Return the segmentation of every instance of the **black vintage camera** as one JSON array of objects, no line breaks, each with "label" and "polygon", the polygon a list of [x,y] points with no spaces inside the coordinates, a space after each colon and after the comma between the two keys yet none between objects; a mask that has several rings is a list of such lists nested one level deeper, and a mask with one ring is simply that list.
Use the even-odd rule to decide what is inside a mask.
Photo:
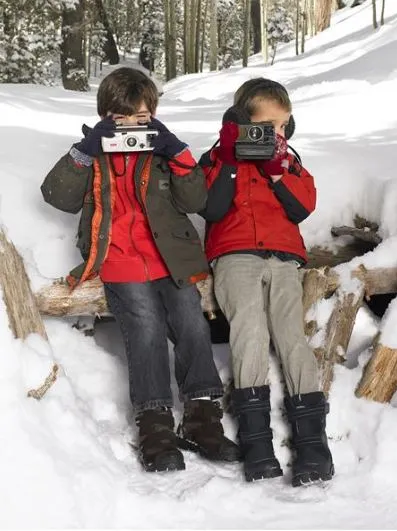
[{"label": "black vintage camera", "polygon": [[239,135],[235,145],[235,155],[237,160],[270,160],[274,157],[276,144],[276,139],[275,130],[273,124],[269,122],[261,122],[263,123],[238,124]]}]

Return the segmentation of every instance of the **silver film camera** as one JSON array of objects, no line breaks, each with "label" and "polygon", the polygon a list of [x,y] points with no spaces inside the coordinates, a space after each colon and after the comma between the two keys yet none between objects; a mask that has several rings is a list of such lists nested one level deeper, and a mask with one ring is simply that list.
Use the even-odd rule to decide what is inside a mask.
[{"label": "silver film camera", "polygon": [[137,125],[117,124],[115,130],[115,134],[113,138],[103,137],[101,138],[103,152],[125,152],[148,151],[153,150],[152,141],[158,134],[158,130],[150,129],[145,125]]},{"label": "silver film camera", "polygon": [[236,159],[241,160],[243,159],[248,160],[262,159],[260,160],[269,160],[274,157],[276,142],[275,130],[273,124],[269,122],[260,122],[262,123],[239,124],[238,129],[239,135],[235,144],[235,149]]}]

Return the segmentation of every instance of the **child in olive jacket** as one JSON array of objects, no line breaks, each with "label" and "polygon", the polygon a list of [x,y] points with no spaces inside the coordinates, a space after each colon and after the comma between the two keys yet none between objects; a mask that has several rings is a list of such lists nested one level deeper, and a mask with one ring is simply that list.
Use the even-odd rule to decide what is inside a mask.
[{"label": "child in olive jacket", "polygon": [[[97,110],[101,119],[92,130],[83,125],[84,138],[59,160],[47,176],[41,188],[45,201],[64,212],[81,213],[77,244],[85,261],[71,271],[68,280],[72,288],[98,275],[104,283],[107,302],[121,329],[127,354],[131,401],[136,412],[136,421],[139,428],[139,457],[146,471],[180,470],[185,468],[183,456],[178,447],[194,450],[211,459],[231,461],[237,459],[237,446],[225,437],[221,423],[222,411],[217,399],[223,394],[223,387],[214,363],[208,325],[202,313],[199,294],[195,284],[206,277],[208,268],[199,237],[187,214],[196,212],[204,207],[207,195],[203,171],[195,162],[188,147],[154,117],[158,102],[158,93],[153,81],[140,71],[128,68],[118,68],[101,81],[97,96]],[[153,142],[153,151],[102,153],[102,137],[114,138],[115,120],[132,125],[147,125],[158,132]],[[167,338],[175,345],[175,374],[184,408],[184,416],[177,435],[174,431],[173,400],[170,385],[170,371]]]},{"label": "child in olive jacket", "polygon": [[[325,416],[329,409],[324,394],[320,392],[316,358],[306,340],[303,325],[302,288],[298,269],[308,259],[298,225],[315,209],[316,192],[312,176],[304,169],[299,158],[287,152],[287,141],[293,134],[295,125],[287,91],[282,85],[267,79],[259,78],[247,81],[236,91],[234,105],[226,111],[220,133],[220,145],[201,157],[200,163],[205,170],[209,192],[206,207],[201,213],[207,221],[206,252],[213,269],[216,298],[230,325],[230,340],[235,388],[232,400],[239,424],[239,436],[247,481],[283,475],[280,465],[274,454],[270,424],[270,390],[268,382],[269,348],[271,339],[280,360],[288,393],[285,399],[286,410],[292,426],[293,444],[296,454],[292,469],[292,484],[296,486],[316,480],[330,480],[334,470],[325,432]],[[255,159],[236,159],[235,143],[239,135],[239,125],[265,122],[274,126],[274,154],[270,160],[262,154]]]}]

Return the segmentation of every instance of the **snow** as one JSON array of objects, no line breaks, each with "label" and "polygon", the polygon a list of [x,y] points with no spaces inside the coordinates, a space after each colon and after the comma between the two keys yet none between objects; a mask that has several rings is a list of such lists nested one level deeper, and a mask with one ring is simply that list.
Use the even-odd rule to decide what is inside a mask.
[{"label": "snow", "polygon": [[[119,333],[113,323],[102,323],[93,339],[71,327],[71,319],[45,319],[50,344],[34,334],[24,341],[12,338],[4,305],[0,297],[0,412],[1,528],[227,528],[231,529],[344,528],[394,528],[397,521],[397,455],[395,448],[397,437],[397,401],[383,405],[354,397],[354,391],[370,354],[368,348],[379,329],[388,346],[397,347],[397,305],[392,302],[382,323],[364,308],[359,313],[345,366],[337,366],[330,397],[331,410],[327,428],[336,468],[336,478],[324,487],[293,489],[289,484],[289,451],[284,442],[288,431],[280,409],[283,394],[277,364],[272,360],[270,377],[272,384],[272,420],[276,451],[285,472],[285,477],[246,485],[239,465],[211,463],[185,452],[186,472],[152,475],[142,471],[132,446],[136,435],[129,403],[126,365]],[[293,102],[297,128],[292,144],[302,155],[305,166],[314,174],[318,191],[318,210],[301,226],[308,247],[319,243],[335,249],[329,230],[335,224],[351,224],[356,213],[379,223],[384,241],[375,251],[340,269],[347,290],[356,289],[348,273],[362,261],[368,268],[397,266],[397,192],[395,157],[397,138],[397,116],[394,103],[397,90],[397,2],[386,2],[386,25],[373,31],[370,0],[358,8],[341,10],[333,17],[332,28],[307,41],[305,55],[294,57],[294,43],[280,46],[274,66],[266,68],[260,55],[252,57],[247,69],[235,66],[226,71],[183,76],[165,85],[158,116],[183,139],[188,140],[196,157],[215,142],[224,110],[232,103],[233,92],[249,77],[268,76],[286,84]],[[34,290],[67,272],[81,260],[74,246],[78,217],[58,212],[43,202],[39,187],[48,170],[79,136],[83,121],[92,126],[96,121],[95,83],[90,94],[72,93],[55,86],[0,85],[1,147],[0,222],[24,258]],[[55,362],[60,366],[59,378],[40,402],[26,396],[30,389],[40,387]],[[214,345],[214,355],[224,382],[230,374],[228,346]],[[332,300],[323,302],[313,310],[321,323],[332,309]],[[229,414],[224,419],[225,433],[234,438],[236,428]],[[176,400],[175,414],[177,422],[183,409]],[[195,216],[194,221],[201,230],[204,223]]]}]

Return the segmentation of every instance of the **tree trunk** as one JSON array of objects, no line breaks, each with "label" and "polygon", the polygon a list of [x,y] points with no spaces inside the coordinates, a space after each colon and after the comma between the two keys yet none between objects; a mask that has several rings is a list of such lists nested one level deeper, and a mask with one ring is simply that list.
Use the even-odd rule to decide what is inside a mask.
[{"label": "tree trunk", "polygon": [[[208,7],[210,0],[205,0],[204,14],[203,17],[203,32],[201,40],[200,51],[200,62],[199,71],[203,73],[204,57],[204,51],[206,39],[207,17],[208,11]],[[216,29],[216,25],[215,23],[215,27]]]},{"label": "tree trunk", "polygon": [[298,57],[299,54],[299,30],[300,10],[300,0],[296,0],[296,16],[295,35],[295,52]]},{"label": "tree trunk", "polygon": [[261,12],[262,2],[259,0],[252,0],[251,3],[251,20],[253,36],[253,53],[256,54],[260,52],[262,48],[262,37],[261,16]]},{"label": "tree trunk", "polygon": [[95,0],[96,12],[97,19],[102,23],[105,29],[106,33],[106,40],[103,46],[104,57],[103,60],[108,61],[110,65],[114,65],[119,63],[119,55],[118,51],[113,35],[107,14],[106,10],[103,4],[103,0]]},{"label": "tree trunk", "polygon": [[[36,300],[31,290],[30,283],[22,259],[13,244],[8,241],[4,232],[0,228],[0,285],[9,321],[10,327],[15,337],[24,340],[31,334],[39,334],[46,342],[48,339]],[[29,391],[27,395],[37,399],[42,398],[45,393],[55,380],[58,372],[58,366],[54,363],[52,372],[43,385],[38,389]]]},{"label": "tree trunk", "polygon": [[373,25],[374,29],[377,29],[378,25],[377,22],[376,5],[376,0],[372,0],[372,9],[373,21]]},{"label": "tree trunk", "polygon": [[[301,38],[301,54],[303,54],[305,50],[305,38],[307,27],[307,16],[306,11],[303,11],[302,14],[302,19]],[[307,5],[305,0],[305,10]]]},{"label": "tree trunk", "polygon": [[385,5],[385,1],[387,0],[382,0],[381,15],[380,24],[383,25],[384,25],[384,21]]},{"label": "tree trunk", "polygon": [[184,74],[188,73],[189,69],[189,46],[190,48],[189,39],[189,28],[190,0],[184,0],[184,22],[183,31],[184,53]]},{"label": "tree trunk", "polygon": [[63,87],[68,90],[85,91],[89,91],[88,81],[85,69],[85,60],[83,52],[83,29],[84,9],[83,0],[80,0],[74,8],[70,8],[64,7],[62,13],[62,31],[61,54],[61,68]]},{"label": "tree trunk", "polygon": [[166,81],[169,81],[171,79],[170,74],[170,15],[170,4],[169,0],[163,0],[164,18],[164,41],[165,59]]},{"label": "tree trunk", "polygon": [[263,59],[266,64],[268,60],[268,40],[267,27],[268,5],[268,0],[260,0],[260,10],[261,32],[261,47]]},{"label": "tree trunk", "polygon": [[175,1],[171,0],[169,8],[169,21],[170,25],[169,36],[169,46],[170,62],[170,66],[169,71],[170,79],[173,79],[177,77],[177,53],[176,49],[177,37],[176,22],[175,5]]},{"label": "tree trunk", "polygon": [[243,38],[243,45],[242,64],[243,68],[248,66],[249,49],[250,39],[249,41],[250,35],[250,6],[251,0],[244,0],[244,15]]},{"label": "tree trunk", "polygon": [[317,7],[316,28],[318,32],[320,32],[326,29],[330,26],[332,9],[332,0],[317,0]]},{"label": "tree trunk", "polygon": [[218,40],[217,17],[217,0],[209,0],[210,2],[210,63],[210,70],[213,71],[217,70],[218,46]]},{"label": "tree trunk", "polygon": [[194,67],[194,71],[199,72],[200,47],[201,28],[202,20],[202,0],[197,0],[196,11],[196,16],[195,39],[195,50]]}]

